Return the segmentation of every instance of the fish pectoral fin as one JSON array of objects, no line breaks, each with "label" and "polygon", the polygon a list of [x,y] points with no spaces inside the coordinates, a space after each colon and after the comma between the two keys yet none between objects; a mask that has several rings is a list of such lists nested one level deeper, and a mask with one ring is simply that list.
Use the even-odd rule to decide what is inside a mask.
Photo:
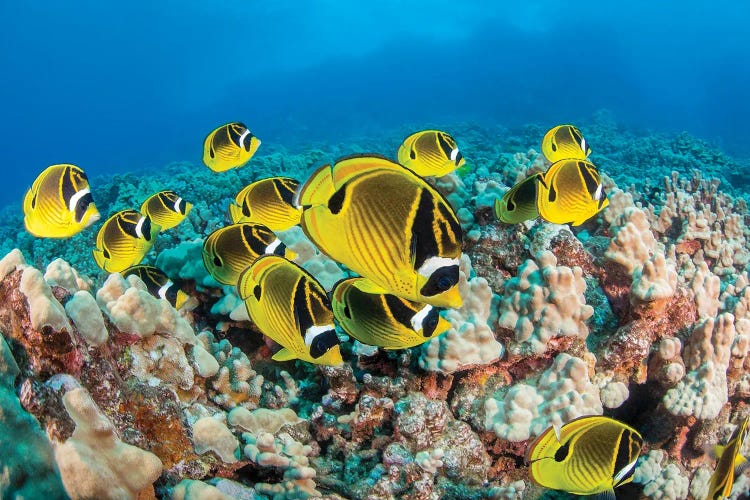
[{"label": "fish pectoral fin", "polygon": [[591,496],[590,499],[593,500],[616,500],[616,496],[613,489],[612,490],[611,488],[607,490],[596,494]]},{"label": "fish pectoral fin", "polygon": [[287,361],[297,359],[297,356],[288,349],[287,348],[283,348],[273,355],[272,358],[275,361]]},{"label": "fish pectoral fin", "polygon": [[365,293],[372,294],[378,294],[389,293],[388,291],[375,283],[368,279],[361,279],[357,280],[354,286],[361,291]]}]

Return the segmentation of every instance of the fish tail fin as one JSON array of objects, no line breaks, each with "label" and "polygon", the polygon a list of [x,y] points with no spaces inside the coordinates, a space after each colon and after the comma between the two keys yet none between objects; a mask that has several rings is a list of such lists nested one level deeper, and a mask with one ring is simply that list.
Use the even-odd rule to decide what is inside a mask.
[{"label": "fish tail fin", "polygon": [[238,223],[243,216],[242,210],[240,206],[233,202],[228,206],[229,215],[233,223]]}]

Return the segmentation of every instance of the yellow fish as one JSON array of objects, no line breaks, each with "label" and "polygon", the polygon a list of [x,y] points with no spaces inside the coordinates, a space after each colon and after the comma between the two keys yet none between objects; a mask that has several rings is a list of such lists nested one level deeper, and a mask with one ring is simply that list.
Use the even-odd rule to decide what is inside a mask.
[{"label": "yellow fish", "polygon": [[528,176],[524,179],[513,186],[509,191],[505,193],[501,199],[496,199],[494,205],[496,217],[501,221],[508,224],[516,224],[539,217],[539,213],[537,209],[537,183],[544,178],[542,174],[537,173]]},{"label": "yellow fish", "polygon": [[98,266],[109,273],[120,272],[139,263],[151,247],[160,229],[158,225],[152,223],[149,217],[134,210],[125,210],[116,213],[107,220],[99,229],[96,240],[96,247],[93,251],[94,258]]},{"label": "yellow fish", "polygon": [[229,207],[230,217],[234,223],[245,222],[262,224],[274,231],[284,231],[299,223],[302,210],[294,205],[294,197],[299,185],[299,181],[286,177],[272,177],[253,182],[241,190],[237,195],[234,202]]},{"label": "yellow fish", "polygon": [[738,425],[726,446],[716,446],[716,451],[719,459],[714,472],[711,477],[709,485],[709,492],[706,500],[720,500],[730,498],[735,476],[748,466],[747,459],[740,454],[740,450],[748,433],[748,423],[750,417],[746,417],[742,423]]},{"label": "yellow fish", "polygon": [[337,365],[342,363],[339,340],[335,332],[334,317],[325,291],[319,283],[302,268],[282,257],[275,255],[266,255],[257,259],[252,266],[242,273],[237,286],[240,297],[245,303],[249,316],[263,333],[283,347],[272,358],[277,361],[284,361],[296,359],[323,365]]},{"label": "yellow fish", "polygon": [[562,160],[571,159],[586,160],[591,153],[591,149],[579,129],[572,125],[561,125],[551,128],[545,135],[542,141],[542,152],[547,159],[552,163]]},{"label": "yellow fish", "polygon": [[609,205],[609,201],[602,185],[600,176],[596,168],[592,163],[582,160],[562,160],[553,164],[540,180],[537,185],[537,208],[540,216],[546,221],[558,224],[569,224],[576,226],[581,224]]},{"label": "yellow fish", "polygon": [[145,284],[150,294],[157,298],[165,299],[176,309],[180,309],[189,296],[181,289],[180,283],[173,282],[163,271],[156,267],[145,265],[137,265],[127,269],[122,273],[123,277],[134,275],[138,276]]},{"label": "yellow fish", "polygon": [[462,302],[458,290],[459,266],[462,244],[462,230],[452,209],[446,200],[421,177],[386,158],[370,155],[345,157],[331,166],[325,165],[316,171],[298,193],[296,205],[303,207],[301,225],[305,233],[322,252],[378,285],[383,293],[391,293],[413,301],[440,307],[460,307]]},{"label": "yellow fish", "polygon": [[244,123],[235,122],[218,127],[207,136],[204,142],[203,162],[207,167],[216,172],[224,171],[242,166],[250,160],[260,145],[260,140],[250,132]]},{"label": "yellow fish", "polygon": [[379,288],[365,278],[357,277],[343,280],[337,283],[332,292],[332,309],[337,322],[347,334],[363,343],[389,349],[404,349],[419,345],[446,332],[451,324],[439,315],[439,309],[427,304],[421,304],[401,298],[391,294],[374,293],[369,290]]},{"label": "yellow fish", "polygon": [[37,177],[25,195],[23,204],[24,224],[28,232],[36,237],[64,238],[73,236],[100,219],[100,215],[93,201],[88,180],[83,170],[74,165],[60,164],[48,167]]},{"label": "yellow fish", "polygon": [[432,176],[439,177],[449,173],[465,164],[465,160],[458,148],[455,140],[448,133],[436,130],[425,130],[413,134],[406,138],[398,150],[397,154],[398,162],[421,176]]},{"label": "yellow fish", "polygon": [[562,426],[558,433],[551,426],[532,442],[527,449],[526,458],[530,464],[529,471],[531,479],[538,485],[578,495],[596,495],[595,499],[608,500],[615,500],[614,488],[632,481],[636,461],[642,448],[642,438],[636,430],[616,420],[601,416],[585,416],[576,419]]},{"label": "yellow fish", "polygon": [[261,254],[277,254],[293,259],[296,255],[284,245],[270,229],[262,225],[247,223],[238,223],[218,229],[211,233],[204,241],[202,254],[205,267],[210,274],[220,283],[233,286],[237,284],[240,273],[252,264]]},{"label": "yellow fish", "polygon": [[161,226],[162,231],[176,226],[185,218],[192,208],[193,205],[182,198],[173,191],[169,190],[165,190],[157,193],[149,197],[142,205],[140,211],[151,218],[152,222]]}]

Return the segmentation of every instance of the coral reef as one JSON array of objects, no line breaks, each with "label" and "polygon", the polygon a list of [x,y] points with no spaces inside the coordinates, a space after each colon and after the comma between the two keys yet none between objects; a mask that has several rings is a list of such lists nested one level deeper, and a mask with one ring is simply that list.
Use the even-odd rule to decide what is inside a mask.
[{"label": "coral reef", "polygon": [[[226,204],[243,185],[261,177],[285,173],[303,180],[321,162],[352,152],[383,150],[383,138],[366,137],[347,144],[312,146],[302,155],[278,148],[253,158],[253,167],[217,174],[175,163],[156,176],[119,175],[97,183],[97,203],[114,210],[134,206],[165,182],[195,204],[183,224],[159,236],[147,260],[184,283],[192,304],[177,311],[165,300],[152,297],[138,277],[101,273],[90,259],[90,234],[80,234],[64,242],[34,239],[21,231],[17,213],[0,230],[4,258],[0,260],[0,447],[0,490],[3,496],[95,498],[397,498],[470,498],[523,499],[554,498],[530,480],[523,455],[529,442],[550,426],[559,426],[581,415],[603,414],[624,421],[641,432],[645,445],[632,483],[617,490],[623,498],[699,499],[704,495],[716,461],[705,450],[728,439],[738,422],[750,412],[750,221],[745,200],[727,182],[739,167],[734,160],[689,136],[635,138],[600,115],[586,132],[611,201],[608,208],[581,226],[571,228],[536,220],[512,226],[493,220],[492,205],[517,180],[548,167],[536,150],[544,129],[534,125],[513,131],[462,124],[453,129],[470,168],[431,181],[454,207],[465,234],[459,286],[464,306],[440,313],[452,324],[447,333],[411,350],[389,351],[342,339],[343,365],[327,368],[298,361],[274,362],[270,357],[279,347],[256,330],[234,288],[219,285],[204,269],[201,254],[203,237],[226,222]],[[317,250],[298,227],[279,235],[327,290],[350,273]],[[733,498],[750,493],[750,475],[736,478]],[[394,150],[410,126],[385,140]]]}]

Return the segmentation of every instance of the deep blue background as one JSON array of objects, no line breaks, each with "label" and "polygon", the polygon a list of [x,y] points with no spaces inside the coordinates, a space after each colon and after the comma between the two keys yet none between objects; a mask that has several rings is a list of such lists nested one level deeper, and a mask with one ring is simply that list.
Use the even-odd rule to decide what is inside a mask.
[{"label": "deep blue background", "polygon": [[291,143],[301,140],[344,140],[352,134],[405,123],[472,119],[511,126],[535,121],[546,125],[587,119],[596,109],[608,108],[620,123],[654,130],[687,131],[721,145],[731,153],[748,157],[750,68],[745,31],[750,15],[750,1],[577,1],[457,2],[442,0],[356,2],[303,0],[291,2],[136,0],[125,2],[82,1],[56,2],[0,0],[0,86],[3,187],[0,204],[17,203],[38,172],[51,163],[74,162],[91,174],[153,168],[175,160],[200,160],[203,136],[216,125],[235,120],[245,121],[264,142]]}]

